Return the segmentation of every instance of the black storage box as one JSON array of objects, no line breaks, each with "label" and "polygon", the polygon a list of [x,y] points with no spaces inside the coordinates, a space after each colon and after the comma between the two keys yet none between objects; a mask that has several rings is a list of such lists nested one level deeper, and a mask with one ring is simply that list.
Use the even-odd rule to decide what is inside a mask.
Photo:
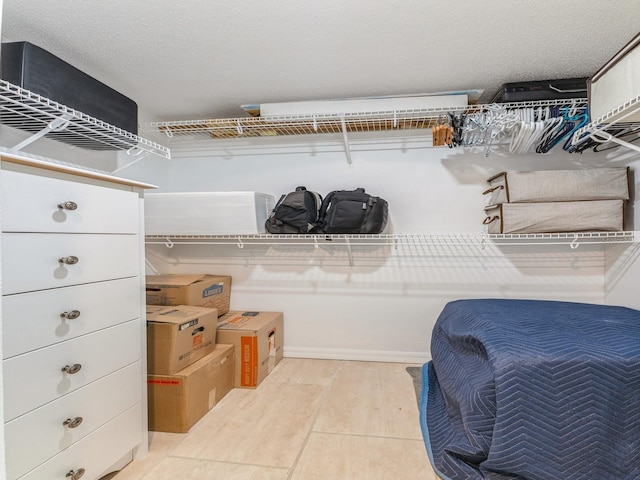
[{"label": "black storage box", "polygon": [[[14,42],[10,43],[2,43],[1,51],[2,79],[13,84],[102,121],[136,135],[138,130],[138,108],[135,102],[43,49],[28,42]],[[31,130],[27,125],[25,130]]]},{"label": "black storage box", "polygon": [[588,77],[577,78],[550,80],[504,83],[494,96],[491,103],[497,103],[527,101],[581,98],[587,98],[587,83]]}]

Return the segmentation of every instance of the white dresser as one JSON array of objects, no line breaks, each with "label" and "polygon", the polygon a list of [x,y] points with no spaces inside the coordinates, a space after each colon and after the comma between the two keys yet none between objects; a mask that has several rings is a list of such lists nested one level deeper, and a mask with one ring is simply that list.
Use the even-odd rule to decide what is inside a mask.
[{"label": "white dresser", "polygon": [[146,376],[144,282],[143,190],[153,186],[68,167],[25,159],[3,157],[0,173],[1,210],[2,328],[4,433],[6,476],[7,480],[95,480],[147,450]]}]

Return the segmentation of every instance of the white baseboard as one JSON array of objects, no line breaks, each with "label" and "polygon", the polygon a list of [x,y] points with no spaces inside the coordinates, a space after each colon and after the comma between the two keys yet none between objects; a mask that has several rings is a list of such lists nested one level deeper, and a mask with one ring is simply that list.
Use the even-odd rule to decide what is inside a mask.
[{"label": "white baseboard", "polygon": [[285,347],[283,353],[284,357],[295,358],[327,359],[336,360],[369,361],[397,363],[409,363],[422,364],[432,359],[428,352],[381,351],[377,350],[335,349],[310,348],[306,347]]}]

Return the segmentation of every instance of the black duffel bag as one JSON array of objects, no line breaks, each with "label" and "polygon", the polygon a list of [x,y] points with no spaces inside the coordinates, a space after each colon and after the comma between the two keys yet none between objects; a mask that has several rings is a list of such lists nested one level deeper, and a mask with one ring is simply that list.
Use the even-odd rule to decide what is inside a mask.
[{"label": "black duffel bag", "polygon": [[377,234],[383,232],[388,220],[388,202],[381,198],[367,194],[364,188],[358,188],[352,191],[339,190],[329,193],[324,199],[320,208],[318,224],[321,232],[331,234]]}]

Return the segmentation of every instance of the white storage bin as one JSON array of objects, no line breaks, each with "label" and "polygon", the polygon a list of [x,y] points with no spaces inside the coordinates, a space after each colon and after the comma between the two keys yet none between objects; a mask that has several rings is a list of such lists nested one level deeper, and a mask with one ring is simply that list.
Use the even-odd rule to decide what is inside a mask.
[{"label": "white storage bin", "polygon": [[488,179],[489,188],[483,193],[490,196],[487,204],[491,205],[510,202],[545,202],[590,200],[629,199],[629,169],[625,167],[612,167],[577,170],[529,171],[525,172],[503,172]]},{"label": "white storage bin", "polygon": [[305,115],[309,116],[318,115],[339,115],[343,114],[352,115],[361,114],[369,112],[385,112],[409,110],[417,110],[435,108],[462,108],[468,105],[468,95],[425,95],[421,96],[366,98],[293,102],[269,103],[260,104],[260,116],[265,117],[276,116]]},{"label": "white storage bin", "polygon": [[[591,121],[595,121],[640,95],[640,33],[634,38],[599,70],[592,76],[589,82],[589,109]],[[620,121],[627,122],[635,122],[640,121],[640,111],[637,104],[630,109],[623,109],[605,119],[603,123],[608,123],[625,117]]]},{"label": "white storage bin", "polygon": [[254,234],[265,233],[265,221],[275,204],[274,196],[264,193],[250,192],[177,192],[175,193],[151,193],[145,195],[145,234],[150,235],[219,235]]},{"label": "white storage bin", "polygon": [[507,203],[485,207],[486,218],[483,223],[487,226],[488,234],[503,234],[511,233],[515,234],[602,231],[623,231],[624,205],[624,200],[594,200],[592,201],[560,202],[526,203]]}]

